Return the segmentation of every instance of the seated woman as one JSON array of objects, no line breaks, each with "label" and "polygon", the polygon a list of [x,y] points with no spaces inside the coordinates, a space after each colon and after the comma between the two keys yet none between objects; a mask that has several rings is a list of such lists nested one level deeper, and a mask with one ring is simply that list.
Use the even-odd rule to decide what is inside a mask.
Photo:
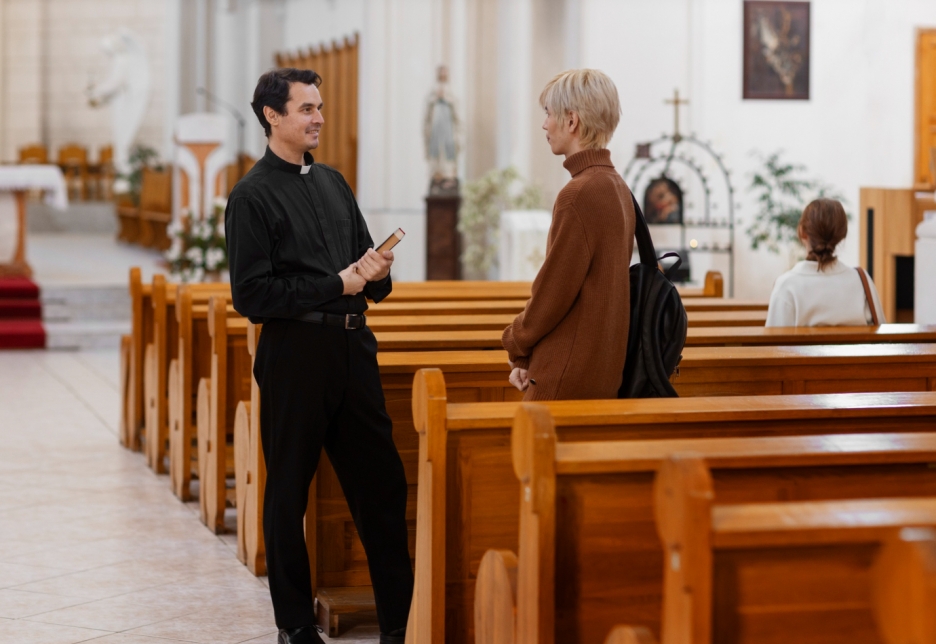
[{"label": "seated woman", "polygon": [[634,244],[635,212],[630,190],[612,164],[607,146],[619,121],[621,110],[617,90],[610,78],[598,70],[583,69],[564,72],[549,81],[539,100],[547,115],[543,126],[552,154],[565,156],[564,167],[572,177],[557,196],[543,264],[532,286],[532,295],[524,310],[505,331],[502,339],[513,368],[509,381],[526,394],[524,400],[616,398],[621,383],[626,355],[630,308],[629,267]]},{"label": "seated woman", "polygon": [[[847,234],[847,217],[841,203],[831,199],[817,199],[806,207],[799,222],[798,234],[808,253],[806,258],[776,280],[770,300],[766,326],[792,327],[797,326],[860,326],[876,324],[869,300],[873,301],[878,323],[885,323],[883,310],[872,280],[863,270],[849,267],[835,257],[835,248]],[[867,293],[861,276],[867,277]]]}]

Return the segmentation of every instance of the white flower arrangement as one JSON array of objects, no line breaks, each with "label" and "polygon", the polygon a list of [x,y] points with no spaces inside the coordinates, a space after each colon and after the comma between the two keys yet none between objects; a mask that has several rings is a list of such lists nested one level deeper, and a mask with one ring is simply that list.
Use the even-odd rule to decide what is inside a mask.
[{"label": "white flower arrangement", "polygon": [[213,277],[215,281],[226,277],[228,258],[224,230],[224,213],[227,201],[219,198],[214,201],[212,212],[204,220],[193,220],[191,212],[186,212],[180,223],[173,223],[168,230],[174,240],[164,256],[173,277],[187,283],[204,281],[208,277]]}]

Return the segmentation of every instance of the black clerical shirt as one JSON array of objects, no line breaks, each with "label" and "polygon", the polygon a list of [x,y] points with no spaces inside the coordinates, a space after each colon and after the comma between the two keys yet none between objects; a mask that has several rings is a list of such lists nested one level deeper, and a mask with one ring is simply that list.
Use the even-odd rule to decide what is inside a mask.
[{"label": "black clerical shirt", "polygon": [[267,148],[265,155],[231,191],[225,215],[225,223],[234,309],[258,324],[273,318],[294,319],[313,311],[344,314],[364,312],[367,308],[365,297],[379,303],[392,289],[390,276],[379,282],[368,282],[361,294],[343,295],[343,283],[337,273],[359,259],[373,243],[352,191],[340,173],[331,167],[315,163],[310,153],[305,155],[306,166],[296,165],[283,160]]}]

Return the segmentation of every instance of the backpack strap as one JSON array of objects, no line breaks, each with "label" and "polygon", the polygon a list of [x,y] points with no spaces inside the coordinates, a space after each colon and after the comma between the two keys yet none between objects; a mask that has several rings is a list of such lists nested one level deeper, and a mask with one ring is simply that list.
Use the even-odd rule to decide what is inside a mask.
[{"label": "backpack strap", "polygon": [[633,192],[631,192],[633,205],[634,206],[636,223],[635,228],[635,235],[641,264],[654,267],[658,267],[658,262],[649,229],[644,216]]},{"label": "backpack strap", "polygon": [[860,277],[864,289],[865,297],[871,312],[873,325],[878,327],[880,324],[879,319],[872,295],[868,279],[864,270],[860,267],[855,267]]}]

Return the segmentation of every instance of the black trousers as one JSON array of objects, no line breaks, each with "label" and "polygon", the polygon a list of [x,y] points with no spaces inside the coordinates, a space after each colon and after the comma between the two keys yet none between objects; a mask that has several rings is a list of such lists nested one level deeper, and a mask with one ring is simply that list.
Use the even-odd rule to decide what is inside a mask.
[{"label": "black trousers", "polygon": [[337,474],[367,556],[381,632],[388,633],[406,626],[413,590],[413,578],[405,517],[407,486],[402,462],[392,439],[392,422],[386,410],[376,357],[377,343],[371,329],[347,330],[299,321],[277,319],[264,324],[258,347],[254,371],[261,393],[261,437],[267,473],[263,522],[270,589],[278,628],[293,628],[315,624],[309,564],[304,535],[304,521],[309,489],[323,446]]}]

